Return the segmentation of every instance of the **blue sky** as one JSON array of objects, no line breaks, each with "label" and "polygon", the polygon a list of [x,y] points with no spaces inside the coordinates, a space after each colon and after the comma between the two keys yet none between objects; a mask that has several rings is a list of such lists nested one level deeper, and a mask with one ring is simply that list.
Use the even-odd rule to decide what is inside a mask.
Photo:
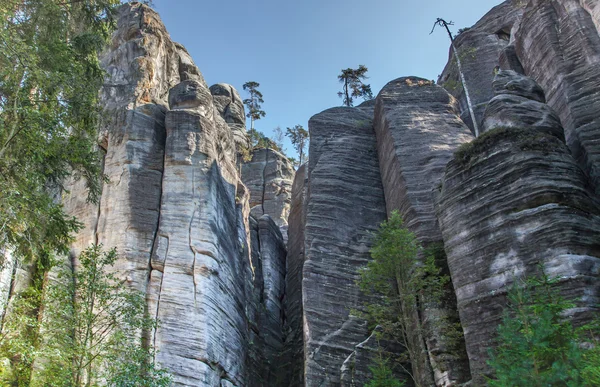
[{"label": "blue sky", "polygon": [[[437,29],[432,35],[428,35],[436,18],[441,17],[455,22],[454,32],[460,28],[471,26],[501,0],[305,0],[154,0],[154,8],[158,11],[172,38],[186,47],[202,72],[209,85],[222,82],[232,84],[246,98],[242,85],[249,80],[258,82],[265,101],[263,105],[266,117],[256,122],[255,127],[270,136],[275,126],[288,127],[300,124],[308,129],[308,121],[311,116],[331,107],[341,105],[341,100],[336,93],[342,89],[336,77],[342,68],[356,68],[360,63],[369,67],[368,78],[375,96],[387,82],[402,76],[417,76],[436,80],[448,60],[449,40],[444,31]],[[291,156],[294,152],[290,143],[284,144]]]}]

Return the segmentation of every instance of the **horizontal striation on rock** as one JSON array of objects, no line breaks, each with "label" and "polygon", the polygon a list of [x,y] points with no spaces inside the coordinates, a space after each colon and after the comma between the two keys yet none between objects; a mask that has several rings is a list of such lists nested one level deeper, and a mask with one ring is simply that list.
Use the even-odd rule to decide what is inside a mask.
[{"label": "horizontal striation on rock", "polygon": [[386,204],[388,215],[395,209],[399,209],[406,226],[413,231],[421,242],[440,241],[441,235],[436,220],[432,191],[443,175],[447,163],[452,159],[454,151],[461,145],[474,139],[457,115],[456,100],[441,87],[427,80],[415,77],[403,77],[390,82],[383,88],[377,97],[374,125],[377,138],[378,153],[386,199]]},{"label": "horizontal striation on rock", "polygon": [[403,354],[405,351],[399,343],[387,341],[377,336],[383,332],[379,325],[366,340],[355,346],[355,350],[351,354],[344,362],[341,368],[341,387],[353,387],[364,386],[373,379],[373,375],[370,369],[374,365],[381,359],[386,359],[393,373],[394,377],[403,382],[403,386],[410,387],[414,387],[414,381],[406,369],[410,369],[410,364],[402,360],[398,354]]},{"label": "horizontal striation on rock", "polygon": [[500,70],[493,83],[495,96],[489,103],[485,113],[481,133],[498,128],[515,127],[550,134],[564,141],[564,131],[557,113],[545,103],[545,94],[539,85],[530,78],[510,70]]},{"label": "horizontal striation on rock", "polygon": [[307,164],[303,164],[296,172],[292,187],[288,234],[285,286],[285,297],[284,304],[286,320],[284,327],[286,339],[286,347],[282,357],[283,366],[286,370],[286,380],[290,380],[289,387],[303,386],[304,373],[303,313],[302,302],[302,274],[305,257],[305,236],[304,232],[306,220],[306,201],[308,180],[307,171]]},{"label": "horizontal striation on rock", "polygon": [[[164,125],[168,90],[180,81],[180,63],[185,51],[171,40],[157,13],[146,6],[136,3],[122,5],[120,9],[118,27],[107,50],[101,58],[101,63],[107,74],[100,95],[103,112],[100,130],[100,145],[105,151],[103,171],[110,181],[104,184],[98,208],[90,204],[81,203],[85,197],[81,184],[73,186],[74,190],[70,197],[65,198],[66,207],[74,213],[85,215],[86,228],[77,237],[72,251],[76,254],[90,243],[102,243],[106,249],[116,247],[119,257],[113,269],[135,289],[145,291],[148,282],[150,256],[158,224],[160,206],[165,136]],[[189,76],[202,81],[202,76],[189,58]]]},{"label": "horizontal striation on rock", "polygon": [[266,370],[263,380],[266,385],[272,386],[285,385],[286,371],[281,369],[281,365],[278,361],[284,348],[284,334],[283,330],[284,322],[284,316],[283,301],[285,289],[286,261],[286,248],[279,228],[269,215],[263,215],[258,220],[258,232],[262,270],[262,283],[260,332],[264,346],[262,353],[265,360],[263,366]]},{"label": "horizontal striation on rock", "polygon": [[501,127],[484,134],[472,143],[460,149],[448,165],[438,199],[438,216],[456,295],[474,382],[478,385],[483,383],[490,370],[487,365],[488,349],[493,344],[506,304],[506,291],[516,279],[539,274],[540,266],[551,277],[559,277],[557,285],[561,293],[578,304],[570,314],[576,326],[587,322],[596,311],[600,295],[600,243],[596,237],[600,231],[600,209],[589,188],[584,172],[572,157],[568,148],[560,138],[555,136],[556,128],[544,132],[533,128],[505,128]]},{"label": "horizontal striation on rock", "polygon": [[600,149],[597,145],[600,138],[600,74],[600,36],[598,32],[598,8],[585,1],[571,0],[532,0],[527,4],[524,15],[515,35],[515,45],[518,55],[527,75],[535,79],[545,90],[548,103],[559,115],[565,130],[565,137],[574,156],[589,175],[597,193],[600,193]]},{"label": "horizontal striation on rock", "polygon": [[[415,77],[403,77],[390,82],[383,88],[377,97],[374,125],[376,134],[379,159],[388,215],[398,209],[405,225],[424,246],[440,242],[442,238],[435,213],[433,191],[440,183],[447,163],[452,159],[453,153],[459,146],[472,140],[472,135],[457,114],[456,99],[441,87],[427,80]],[[449,385],[466,382],[470,379],[465,350],[445,345],[443,335],[434,329],[428,338],[414,337],[416,348],[423,346],[423,354],[428,350],[431,359],[423,359],[412,367],[422,385],[428,384],[433,372],[436,385]],[[435,320],[434,315],[456,316],[456,301],[452,296],[454,292],[450,285],[446,292],[451,296],[442,308],[431,308],[425,311],[423,319]],[[428,363],[435,365],[431,370]],[[425,322],[416,322],[419,326]]]},{"label": "horizontal striation on rock", "polygon": [[151,337],[157,351],[156,360],[173,375],[175,386],[216,385],[225,380],[236,385],[244,385],[247,333],[245,312],[246,296],[245,278],[246,268],[243,256],[244,246],[238,237],[238,210],[236,203],[235,149],[230,144],[222,143],[223,138],[233,142],[232,137],[223,136],[220,132],[230,130],[220,115],[215,113],[211,94],[205,85],[196,81],[185,81],[170,90],[169,100],[171,108],[166,117],[166,138],[163,189],[159,228],[153,249],[149,290],[149,310],[162,322]]},{"label": "horizontal striation on rock", "polygon": [[249,147],[249,139],[246,132],[246,119],[243,101],[237,90],[231,85],[223,83],[219,83],[210,87],[210,91],[213,96],[215,106],[219,113],[231,129],[236,147],[238,151]]},{"label": "horizontal striation on rock", "polygon": [[305,260],[303,270],[302,290],[305,349],[305,386],[339,386],[341,365],[353,351],[355,346],[366,339],[368,335],[365,322],[351,315],[351,309],[360,307],[365,299],[356,285],[359,270],[367,263],[372,242],[372,234],[386,217],[385,204],[371,116],[356,108],[332,108],[314,116],[309,120],[310,140],[310,158],[308,166],[308,187],[305,235]]},{"label": "horizontal striation on rock", "polygon": [[266,148],[260,148],[252,151],[252,156],[251,160],[243,163],[241,170],[241,178],[250,191],[250,202],[251,212],[255,217],[259,218],[263,215],[269,215],[281,229],[287,242],[287,234],[286,230],[290,209],[292,187],[295,171],[290,161],[282,154],[274,150]]},{"label": "horizontal striation on rock", "polygon": [[[487,103],[493,96],[492,89],[492,83],[495,68],[499,63],[499,57],[508,44],[511,36],[511,29],[514,23],[518,21],[522,13],[522,8],[515,1],[507,0],[492,9],[479,21],[472,27],[460,31],[455,38],[454,44],[458,52],[477,122],[481,123]],[[460,79],[457,64],[451,47],[448,62],[437,82],[448,90],[452,95],[458,99],[461,119],[473,130],[466,97]]]}]

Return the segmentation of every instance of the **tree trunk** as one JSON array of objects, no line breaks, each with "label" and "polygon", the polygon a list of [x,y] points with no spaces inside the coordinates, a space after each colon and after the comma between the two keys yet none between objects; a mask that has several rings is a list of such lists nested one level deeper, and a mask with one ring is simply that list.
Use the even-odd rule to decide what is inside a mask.
[{"label": "tree trunk", "polygon": [[475,137],[479,137],[479,130],[477,120],[475,116],[466,81],[462,68],[462,65],[456,48],[454,43],[454,39],[452,35],[446,22],[443,20],[443,24],[446,29],[451,41],[452,50],[454,54],[456,60],[459,73],[461,80],[462,85],[464,90],[466,99],[474,129]]}]

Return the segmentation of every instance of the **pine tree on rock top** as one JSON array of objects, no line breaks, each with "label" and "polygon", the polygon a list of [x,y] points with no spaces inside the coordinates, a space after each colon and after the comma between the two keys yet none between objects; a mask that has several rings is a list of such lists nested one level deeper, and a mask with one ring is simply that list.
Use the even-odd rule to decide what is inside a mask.
[{"label": "pine tree on rock top", "polygon": [[368,70],[366,66],[362,65],[359,65],[358,69],[346,68],[348,69],[342,69],[340,75],[338,75],[338,79],[343,85],[343,91],[338,92],[338,96],[343,99],[343,105],[349,107],[353,106],[354,100],[356,98],[362,97],[365,101],[367,100],[374,99],[370,84],[365,84],[361,81],[368,78],[366,74]]},{"label": "pine tree on rock top", "polygon": [[246,117],[251,119],[251,130],[254,130],[254,121],[259,120],[267,114],[261,109],[261,104],[264,103],[263,96],[261,92],[257,88],[261,85],[257,82],[253,81],[249,81],[243,84],[243,89],[246,90],[251,96],[243,101],[246,106],[248,110]]}]

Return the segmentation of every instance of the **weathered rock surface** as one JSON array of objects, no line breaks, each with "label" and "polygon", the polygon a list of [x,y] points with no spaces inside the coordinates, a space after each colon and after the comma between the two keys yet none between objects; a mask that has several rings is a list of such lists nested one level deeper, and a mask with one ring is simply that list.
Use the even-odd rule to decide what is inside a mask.
[{"label": "weathered rock surface", "polygon": [[237,150],[249,148],[249,140],[246,131],[246,120],[243,101],[237,90],[229,84],[219,83],[210,87],[210,91],[213,96],[214,104],[220,114],[231,129]]},{"label": "weathered rock surface", "polygon": [[485,113],[481,133],[498,128],[515,127],[550,134],[564,141],[564,131],[557,113],[545,103],[545,97],[542,89],[533,79],[509,70],[501,70],[494,80],[493,87],[496,95],[489,103]]},{"label": "weathered rock surface", "polygon": [[[448,165],[439,197],[438,215],[458,304],[474,385],[482,385],[489,370],[486,364],[487,350],[492,344],[506,304],[505,293],[515,279],[539,274],[539,264],[550,277],[559,277],[558,285],[562,294],[579,304],[570,315],[576,325],[587,321],[596,311],[599,299],[600,247],[597,236],[600,231],[600,210],[597,202],[589,191],[585,174],[572,157],[567,147],[555,134],[555,128],[545,132],[524,125],[525,128],[499,128],[484,134],[472,143],[460,150]],[[513,106],[506,105],[507,114],[514,114]],[[504,114],[499,104],[498,115]]]},{"label": "weathered rock surface", "polygon": [[[284,227],[288,225],[288,218],[290,210],[292,187],[295,172],[291,163],[285,156],[278,152],[271,149],[261,148],[253,151],[251,160],[242,164],[241,174],[243,182],[248,188],[250,192],[250,205],[252,215],[258,218],[265,214],[269,215],[279,227]],[[287,240],[287,230],[283,229],[284,238]]]},{"label": "weathered rock surface", "polygon": [[286,320],[284,329],[286,337],[286,349],[282,356],[283,367],[287,372],[290,386],[302,386],[304,379],[304,352],[303,329],[302,274],[305,258],[305,235],[304,231],[306,222],[306,205],[308,184],[307,163],[297,169],[292,188],[291,203],[290,207],[287,249],[287,254],[285,286],[285,312]]},{"label": "weathered rock surface", "polygon": [[171,109],[167,114],[166,123],[167,130],[160,223],[153,250],[151,265],[152,271],[149,285],[150,313],[162,322],[153,337],[153,343],[158,351],[156,359],[173,374],[175,385],[218,385],[223,378],[237,385],[244,383],[245,372],[244,367],[246,339],[246,324],[243,306],[246,300],[243,284],[239,279],[245,277],[245,265],[241,255],[243,248],[235,237],[237,231],[235,151],[226,144],[227,138],[232,144],[232,137],[218,132],[230,129],[217,123],[223,119],[214,111],[211,94],[206,86],[196,81],[185,81],[170,90],[169,100]]},{"label": "weathered rock surface", "polygon": [[[268,217],[258,220],[257,229],[262,241],[252,247],[248,204],[250,196],[240,179],[236,165],[236,141],[234,132],[242,127],[244,118],[235,90],[221,85],[210,91],[188,53],[182,46],[172,42],[157,14],[145,6],[133,2],[122,7],[117,31],[109,48],[102,58],[102,63],[108,74],[101,96],[106,119],[101,129],[100,146],[105,150],[104,171],[111,181],[104,185],[99,207],[87,204],[84,184],[73,181],[63,199],[66,210],[84,222],[86,227],[77,235],[73,250],[73,256],[92,243],[103,243],[106,248],[116,247],[120,257],[113,270],[132,287],[147,292],[148,312],[161,321],[160,327],[150,334],[149,341],[156,347],[156,361],[171,373],[176,386],[219,385],[228,386],[275,385],[271,374],[282,346],[285,245],[278,229]],[[264,344],[251,349],[253,334]]]},{"label": "weathered rock surface", "polygon": [[565,129],[566,140],[574,156],[589,175],[597,193],[600,193],[600,148],[597,144],[600,140],[600,84],[600,36],[598,28],[598,7],[597,2],[581,0],[533,0],[528,2],[521,22],[515,34],[515,46],[519,57],[527,75],[535,79],[546,92],[548,104],[557,112]]},{"label": "weathered rock surface", "polygon": [[[374,125],[377,138],[377,146],[388,215],[398,209],[406,226],[424,246],[440,242],[442,238],[437,222],[434,206],[433,191],[438,185],[448,163],[457,147],[474,139],[457,114],[456,99],[441,87],[427,80],[414,77],[403,77],[390,82],[381,91],[377,97]],[[431,338],[413,337],[415,348],[422,347],[424,356],[429,351],[429,358],[420,359],[418,366],[412,365],[421,386],[430,384],[434,375],[436,385],[452,385],[470,380],[466,354],[461,344],[456,348],[446,345],[443,334],[434,330]],[[426,311],[422,321],[414,322],[418,325],[426,324],[425,319],[435,319],[438,315],[452,316],[456,319],[456,302],[451,296],[442,309]],[[449,287],[448,294],[453,295],[454,291]]]},{"label": "weathered rock surface", "polygon": [[372,117],[355,108],[332,108],[314,116],[309,120],[310,140],[310,158],[308,168],[308,187],[305,238],[305,257],[302,286],[305,348],[305,386],[340,386],[340,367],[356,346],[369,336],[365,322],[351,315],[350,310],[361,306],[365,299],[354,282],[358,279],[358,270],[367,263],[372,239],[372,233],[385,218],[385,204],[376,150],[376,143],[372,125]]},{"label": "weathered rock surface", "polygon": [[[520,18],[522,10],[517,1],[508,0],[494,8],[472,27],[465,30],[456,36],[455,43],[463,69],[467,85],[478,123],[481,123],[487,103],[493,96],[491,84],[494,76],[494,69],[498,64],[500,55],[509,42],[512,25]],[[469,127],[473,129],[466,98],[460,79],[456,62],[451,48],[449,55],[449,61],[437,82],[459,100],[460,116]],[[439,30],[437,33],[446,33]]]},{"label": "weathered rock surface", "polygon": [[408,372],[407,374],[404,368],[410,369],[410,364],[406,363],[400,363],[397,355],[403,353],[404,349],[397,343],[390,342],[377,338],[377,333],[381,333],[380,327],[377,327],[373,333],[363,342],[357,345],[352,353],[344,362],[341,369],[341,387],[356,387],[363,386],[373,379],[373,374],[369,368],[364,365],[375,365],[382,359],[386,359],[388,367],[392,369],[395,378],[405,383],[404,386],[410,387],[415,385]]}]

